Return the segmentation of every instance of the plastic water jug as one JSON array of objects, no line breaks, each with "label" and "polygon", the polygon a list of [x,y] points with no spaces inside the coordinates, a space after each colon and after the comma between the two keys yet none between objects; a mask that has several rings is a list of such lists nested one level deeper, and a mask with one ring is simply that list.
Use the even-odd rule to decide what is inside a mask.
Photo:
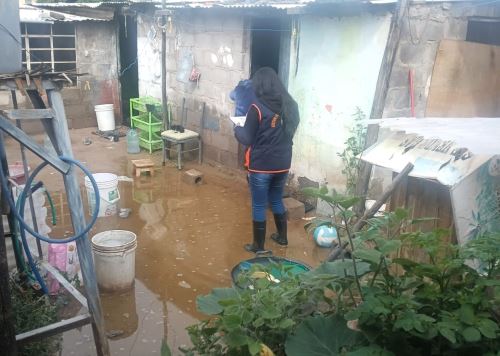
[{"label": "plastic water jug", "polygon": [[140,152],[139,141],[139,136],[134,128],[127,131],[127,152],[130,154],[135,154]]}]

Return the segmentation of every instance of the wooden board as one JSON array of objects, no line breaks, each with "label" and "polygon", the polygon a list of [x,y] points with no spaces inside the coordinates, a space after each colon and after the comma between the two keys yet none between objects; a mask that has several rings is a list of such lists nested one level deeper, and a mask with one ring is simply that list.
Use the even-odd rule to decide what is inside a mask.
[{"label": "wooden board", "polygon": [[427,104],[426,117],[500,117],[500,47],[463,41],[443,40],[440,44],[435,62]]},{"label": "wooden board", "polygon": [[[426,232],[431,231],[436,228],[449,229],[450,233],[446,240],[447,243],[456,243],[456,238],[454,226],[450,193],[447,187],[435,182],[411,177],[407,177],[399,186],[392,196],[389,205],[389,210],[393,211],[397,208],[403,208],[410,211],[410,218],[414,219],[421,218],[436,218],[436,220],[429,221],[413,226],[412,230],[416,231],[419,230]],[[410,258],[419,261],[428,262],[427,254],[423,250],[415,249],[410,250],[405,248],[401,252],[400,257]]]}]

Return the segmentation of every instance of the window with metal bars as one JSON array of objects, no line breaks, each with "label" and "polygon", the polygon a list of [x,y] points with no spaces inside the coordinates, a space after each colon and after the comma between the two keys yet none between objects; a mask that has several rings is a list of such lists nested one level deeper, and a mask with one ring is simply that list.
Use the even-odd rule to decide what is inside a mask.
[{"label": "window with metal bars", "polygon": [[50,67],[53,72],[76,72],[76,41],[75,26],[73,23],[61,22],[52,24],[40,23],[22,23],[21,27],[22,41],[23,45],[22,58],[23,66],[29,70],[34,70],[44,65]]}]

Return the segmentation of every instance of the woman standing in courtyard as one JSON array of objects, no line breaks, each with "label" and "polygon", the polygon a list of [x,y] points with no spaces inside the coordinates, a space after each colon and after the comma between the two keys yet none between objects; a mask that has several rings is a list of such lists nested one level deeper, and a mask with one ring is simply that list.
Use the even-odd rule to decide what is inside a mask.
[{"label": "woman standing in courtyard", "polygon": [[253,243],[245,245],[245,250],[256,253],[264,251],[266,228],[266,208],[270,204],[274,217],[277,233],[270,235],[274,241],[283,246],[288,245],[287,234],[287,217],[282,197],[291,163],[293,138],[300,120],[297,104],[284,87],[275,71],[267,67],[259,69],[252,77],[252,85],[256,98],[248,110],[244,127],[235,126],[235,135],[238,141],[247,147],[245,165],[249,173],[249,181],[252,203],[253,231]]}]

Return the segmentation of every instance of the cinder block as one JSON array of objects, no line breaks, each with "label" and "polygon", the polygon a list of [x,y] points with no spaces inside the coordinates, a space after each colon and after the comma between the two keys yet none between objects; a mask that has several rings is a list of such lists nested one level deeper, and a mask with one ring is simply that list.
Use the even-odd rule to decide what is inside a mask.
[{"label": "cinder block", "polygon": [[287,211],[289,220],[300,219],[304,217],[305,215],[305,208],[303,203],[299,201],[292,198],[284,198],[283,202]]},{"label": "cinder block", "polygon": [[182,176],[182,181],[183,181],[188,184],[201,184],[202,182],[203,177],[203,173],[199,171],[194,169],[190,169],[190,170],[184,172]]}]

